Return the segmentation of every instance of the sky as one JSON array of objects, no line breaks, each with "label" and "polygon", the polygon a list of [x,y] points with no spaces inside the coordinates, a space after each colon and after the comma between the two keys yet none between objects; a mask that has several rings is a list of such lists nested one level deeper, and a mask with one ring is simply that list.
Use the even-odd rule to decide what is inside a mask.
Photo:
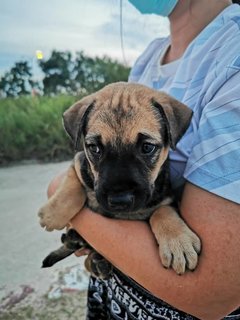
[{"label": "sky", "polygon": [[37,67],[36,50],[40,50],[44,53],[44,58],[48,58],[52,50],[68,50],[73,53],[82,50],[87,54],[91,56],[101,56],[106,55],[127,64],[131,66],[136,59],[146,47],[154,38],[167,36],[169,33],[167,19],[154,15],[142,15],[126,0],[122,0],[122,17],[123,39],[124,55],[121,48],[120,25],[120,0],[0,0],[0,76],[10,69],[16,61],[28,60],[34,71]]}]

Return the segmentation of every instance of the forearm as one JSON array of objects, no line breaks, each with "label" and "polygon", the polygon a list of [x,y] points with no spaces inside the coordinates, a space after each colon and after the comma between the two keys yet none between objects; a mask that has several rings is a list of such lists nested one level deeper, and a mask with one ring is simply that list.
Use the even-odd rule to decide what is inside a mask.
[{"label": "forearm", "polygon": [[[166,270],[162,267],[159,257],[158,249],[152,233],[147,223],[136,221],[124,221],[109,219],[85,209],[72,220],[73,227],[99,252],[117,267],[155,295],[177,308],[194,315],[199,318],[213,320],[222,318],[240,305],[240,279],[239,275],[240,265],[240,257],[239,253],[240,243],[239,231],[240,227],[239,205],[234,206],[223,203],[217,204],[214,200],[206,198],[205,193],[201,194],[187,187],[181,208],[183,216],[190,226],[202,238],[203,248],[198,268],[193,273],[189,272],[182,276],[178,276],[171,270]],[[48,196],[52,195],[61,180],[63,175],[54,179],[48,188]],[[191,201],[187,201],[190,195]]]},{"label": "forearm", "polygon": [[[236,244],[234,239],[230,237],[230,233],[226,225],[226,233],[218,235],[220,230],[217,230],[214,220],[212,224],[199,216],[194,219],[191,216],[191,225],[199,234],[203,241],[203,250],[197,270],[193,273],[189,272],[183,276],[179,277],[171,270],[165,270],[162,266],[159,257],[158,249],[154,238],[148,225],[142,222],[137,222],[113,220],[105,218],[97,214],[94,214],[86,209],[74,218],[73,223],[75,229],[99,252],[103,255],[117,267],[155,295],[179,309],[194,315],[199,318],[212,320],[216,319],[220,319],[238,306],[240,291],[239,275],[236,269],[240,262],[236,262],[237,257],[227,248],[235,248]],[[239,292],[238,299],[236,293]]]},{"label": "forearm", "polygon": [[200,287],[204,285],[199,283],[199,269],[194,273],[189,273],[181,277],[177,276],[173,271],[165,270],[161,265],[157,248],[155,241],[147,224],[141,222],[119,221],[108,219],[96,214],[94,214],[87,210],[84,210],[74,218],[73,223],[74,228],[100,253],[104,256],[118,268],[123,272],[128,275],[148,290],[153,294],[176,307],[187,312],[200,317],[201,314],[204,296],[200,295]]}]

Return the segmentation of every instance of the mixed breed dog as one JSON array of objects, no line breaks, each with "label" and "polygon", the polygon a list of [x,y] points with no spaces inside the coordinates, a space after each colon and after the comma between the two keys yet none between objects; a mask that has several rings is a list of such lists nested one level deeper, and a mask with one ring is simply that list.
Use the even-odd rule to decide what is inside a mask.
[{"label": "mixed breed dog", "polygon": [[90,252],[85,263],[86,268],[92,275],[105,279],[111,275],[113,266],[100,255],[73,229],[69,225],[70,220],[85,206],[102,215],[110,218],[130,220],[145,220],[149,223],[159,246],[159,252],[162,264],[167,268],[173,268],[177,274],[183,274],[187,269],[192,270],[196,268],[201,247],[200,239],[187,225],[179,215],[177,203],[170,185],[168,155],[170,148],[175,149],[176,145],[190,124],[192,112],[188,107],[166,94],[149,88],[142,85],[120,82],[106,86],[101,90],[84,98],[69,108],[63,115],[63,121],[65,129],[73,141],[77,152],[71,165],[68,170],[66,175],[54,194],[39,211],[40,223],[47,231],[60,230],[66,227],[67,231],[61,236],[62,246],[48,255],[43,262],[43,267],[49,267],[81,248],[89,248]]}]

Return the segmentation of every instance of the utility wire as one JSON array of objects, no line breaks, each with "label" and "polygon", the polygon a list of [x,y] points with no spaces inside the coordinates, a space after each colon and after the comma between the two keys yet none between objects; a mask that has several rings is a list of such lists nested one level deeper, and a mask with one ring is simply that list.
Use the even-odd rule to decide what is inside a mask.
[{"label": "utility wire", "polygon": [[128,65],[127,62],[125,52],[124,46],[123,33],[123,0],[120,0],[120,31],[121,47],[122,55],[124,64],[127,66]]}]

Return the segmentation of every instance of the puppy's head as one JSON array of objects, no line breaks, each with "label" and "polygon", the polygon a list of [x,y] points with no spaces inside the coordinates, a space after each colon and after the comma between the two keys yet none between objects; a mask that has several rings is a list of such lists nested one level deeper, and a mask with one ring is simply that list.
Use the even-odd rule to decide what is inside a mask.
[{"label": "puppy's head", "polygon": [[75,143],[77,149],[82,139],[84,150],[94,178],[94,188],[97,200],[104,210],[110,212],[122,213],[123,219],[125,213],[133,212],[145,207],[151,199],[155,186],[155,182],[168,155],[169,148],[175,148],[177,143],[188,127],[192,114],[191,110],[181,103],[167,95],[138,84],[130,84],[121,82],[110,85],[76,103],[64,113],[64,125],[66,130]]}]

